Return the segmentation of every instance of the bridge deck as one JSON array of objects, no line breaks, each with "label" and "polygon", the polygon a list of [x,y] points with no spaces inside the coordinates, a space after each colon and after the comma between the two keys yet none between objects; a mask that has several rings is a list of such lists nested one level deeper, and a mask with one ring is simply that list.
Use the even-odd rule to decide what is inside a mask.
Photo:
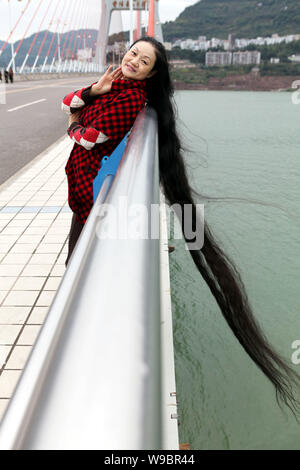
[{"label": "bridge deck", "polygon": [[52,146],[0,187],[0,369],[0,420],[7,405],[33,345],[46,316],[49,307],[65,271],[65,261],[67,254],[67,242],[72,214],[67,204],[67,188],[64,167],[73,144],[67,136]]},{"label": "bridge deck", "polygon": [[[0,187],[0,411],[0,422],[11,397],[34,344],[65,271],[65,260],[67,256],[67,245],[72,213],[67,204],[67,186],[64,168],[72,146],[72,141],[67,137],[61,139],[44,152]],[[165,212],[161,217],[160,231],[161,321],[163,373],[162,388],[164,449],[178,449],[177,410],[173,342],[171,299],[170,292],[167,220]],[[161,194],[161,203],[165,202]]]}]

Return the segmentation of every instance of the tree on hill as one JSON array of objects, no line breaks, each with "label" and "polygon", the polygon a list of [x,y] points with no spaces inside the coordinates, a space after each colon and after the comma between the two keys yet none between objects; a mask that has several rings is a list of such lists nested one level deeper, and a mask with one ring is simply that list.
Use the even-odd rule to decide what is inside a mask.
[{"label": "tree on hill", "polygon": [[300,33],[300,9],[298,0],[203,0],[187,8],[180,14],[176,20],[165,23],[162,27],[165,41],[170,41],[187,37],[196,39],[200,35],[206,35],[208,38],[217,37],[226,39],[229,33],[234,33],[237,37],[252,38],[259,36],[266,36],[276,33],[283,35]]}]

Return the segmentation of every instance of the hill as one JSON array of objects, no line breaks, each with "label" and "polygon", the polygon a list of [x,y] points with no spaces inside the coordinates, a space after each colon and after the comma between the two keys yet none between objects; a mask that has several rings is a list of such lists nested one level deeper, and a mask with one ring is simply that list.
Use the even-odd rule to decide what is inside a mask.
[{"label": "hill", "polygon": [[199,35],[204,35],[208,38],[216,37],[225,39],[231,32],[240,38],[254,38],[258,36],[269,36],[276,32],[280,35],[295,34],[300,33],[300,6],[298,0],[203,0],[183,10],[175,21],[166,22],[162,25],[165,42],[183,38],[192,38],[196,39]]},{"label": "hill", "polygon": [[[97,31],[93,29],[89,29],[87,30],[80,30],[72,31],[60,35],[60,42],[61,54],[65,60],[65,58],[71,58],[72,54],[76,54],[77,49],[83,47],[83,34],[85,34],[85,40],[88,47],[96,42],[97,36]],[[32,66],[39,50],[43,42],[44,42],[43,46],[41,50],[39,60],[37,65],[42,65],[51,44],[51,48],[49,54],[48,64],[51,63],[55,50],[57,58],[57,46],[58,40],[57,35],[49,30],[46,37],[46,30],[45,30],[38,33],[29,58],[27,62],[27,66]],[[24,40],[15,59],[16,66],[21,66],[34,38],[35,34],[33,34],[24,39]],[[0,58],[0,68],[6,67],[11,58],[11,46],[9,42],[6,46]],[[18,49],[19,41],[14,42],[14,50]],[[0,41],[0,50],[4,42],[5,41]],[[46,38],[44,43],[45,36]]]}]

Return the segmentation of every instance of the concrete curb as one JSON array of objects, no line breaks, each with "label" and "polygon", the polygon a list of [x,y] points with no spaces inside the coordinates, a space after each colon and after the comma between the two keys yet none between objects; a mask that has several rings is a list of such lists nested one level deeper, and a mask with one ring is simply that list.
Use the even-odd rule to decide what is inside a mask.
[{"label": "concrete curb", "polygon": [[18,178],[29,169],[32,165],[40,160],[47,154],[51,151],[59,144],[69,136],[66,135],[61,136],[59,139],[49,146],[39,154],[37,156],[33,157],[31,161],[26,164],[20,169],[1,184],[0,185],[0,192],[1,192],[11,185],[14,180]]},{"label": "concrete curb", "polygon": [[39,73],[33,74],[15,74],[14,77],[14,81],[17,82],[30,81],[39,80],[43,80],[60,79],[73,77],[88,76],[93,76],[97,75],[97,72],[90,72],[86,73],[82,72],[77,72],[75,73],[47,73],[43,74]]}]

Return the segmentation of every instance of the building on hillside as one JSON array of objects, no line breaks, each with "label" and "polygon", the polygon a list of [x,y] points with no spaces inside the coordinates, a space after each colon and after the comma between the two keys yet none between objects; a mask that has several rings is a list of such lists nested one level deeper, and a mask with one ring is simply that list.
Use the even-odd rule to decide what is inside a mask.
[{"label": "building on hillside", "polygon": [[290,56],[289,55],[288,59],[293,62],[298,62],[296,63],[300,62],[300,55],[296,55],[294,54]]},{"label": "building on hillside", "polygon": [[261,53],[258,51],[241,51],[239,52],[234,52],[233,55],[232,60],[232,64],[237,65],[248,65],[252,64],[259,65],[260,63],[261,57]]},{"label": "building on hillside", "polygon": [[239,48],[243,48],[248,46],[250,42],[249,41],[251,40],[243,38],[239,39],[237,38],[235,42],[236,47]]},{"label": "building on hillside", "polygon": [[165,42],[163,43],[165,48],[165,49],[169,51],[172,50],[172,43],[170,42]]},{"label": "building on hillside", "polygon": [[180,45],[181,49],[189,49],[193,50],[196,44],[196,41],[192,39],[187,39],[182,41],[181,41]]},{"label": "building on hillside", "polygon": [[229,34],[228,37],[228,49],[231,50],[235,48],[235,35],[233,34]]},{"label": "building on hillside", "polygon": [[294,39],[294,35],[289,35],[285,36],[285,42],[287,43],[292,42],[296,39]]},{"label": "building on hillside", "polygon": [[174,59],[176,60],[171,60],[169,61],[172,67],[173,66],[175,68],[195,68],[196,66],[196,64],[192,63],[188,60],[183,60],[177,59],[179,60]]},{"label": "building on hillside", "polygon": [[224,46],[223,45],[223,40],[222,40],[218,38],[214,38],[213,36],[209,42],[210,49],[211,48],[215,48]]},{"label": "building on hillside", "polygon": [[209,67],[210,66],[224,66],[231,65],[232,61],[232,53],[230,52],[207,52],[205,55],[205,65]]},{"label": "building on hillside", "polygon": [[199,50],[198,48],[198,50],[204,51],[209,49],[209,41],[198,41]]},{"label": "building on hillside", "polygon": [[86,62],[92,59],[92,48],[88,48],[84,49],[78,49],[77,52],[77,59],[82,62]]}]

